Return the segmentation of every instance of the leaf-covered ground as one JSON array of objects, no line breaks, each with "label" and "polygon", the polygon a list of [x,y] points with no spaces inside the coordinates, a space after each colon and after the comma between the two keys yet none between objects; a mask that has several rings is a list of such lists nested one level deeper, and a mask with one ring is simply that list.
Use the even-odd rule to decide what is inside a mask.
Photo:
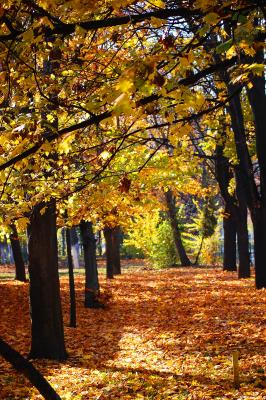
[{"label": "leaf-covered ground", "polygon": [[[76,277],[78,317],[77,329],[68,327],[68,288],[67,277],[61,277],[61,284],[64,312],[66,341],[69,357],[63,364],[41,360],[34,363],[64,399],[74,400],[145,399],[149,400],[170,399],[174,400],[193,399],[266,399],[266,290],[255,291],[253,279],[238,281],[233,273],[224,273],[219,270],[185,268],[159,271],[141,270],[127,272],[110,282],[101,277],[102,286],[108,306],[105,310],[83,309],[83,276]],[[9,280],[0,282],[1,310],[0,335],[22,353],[27,356],[30,343],[30,326],[28,300],[28,285]],[[0,358],[0,399],[40,399],[41,397],[22,376],[13,371],[11,367]],[[241,355],[240,362],[241,386],[240,390],[233,389],[231,357],[233,349],[238,349]]]}]

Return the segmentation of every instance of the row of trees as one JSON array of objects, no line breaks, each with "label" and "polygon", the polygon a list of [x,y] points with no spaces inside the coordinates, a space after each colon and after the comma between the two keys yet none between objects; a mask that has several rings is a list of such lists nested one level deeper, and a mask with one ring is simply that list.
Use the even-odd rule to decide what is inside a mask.
[{"label": "row of trees", "polygon": [[[221,196],[224,205],[225,269],[236,269],[236,234],[239,254],[239,277],[250,276],[250,261],[248,251],[247,211],[251,217],[254,229],[255,271],[257,289],[266,287],[265,253],[266,249],[265,152],[265,79],[263,71],[265,32],[263,28],[265,13],[263,2],[248,0],[227,2],[200,0],[134,2],[130,1],[82,2],[78,7],[76,2],[9,0],[0,5],[0,50],[1,136],[0,173],[1,185],[0,219],[5,228],[15,224],[18,230],[29,226],[29,265],[32,326],[32,357],[66,358],[62,323],[57,262],[56,225],[71,227],[84,221],[83,232],[93,246],[91,225],[100,219],[107,228],[126,225],[134,214],[153,207],[160,201],[158,193],[165,193],[165,208],[171,221],[176,244],[182,264],[190,265],[181,238],[174,208],[193,194],[206,205],[210,197]],[[92,248],[88,245],[85,251],[92,257]],[[92,282],[95,277],[88,275],[85,282]],[[106,228],[105,241],[110,240]]]}]

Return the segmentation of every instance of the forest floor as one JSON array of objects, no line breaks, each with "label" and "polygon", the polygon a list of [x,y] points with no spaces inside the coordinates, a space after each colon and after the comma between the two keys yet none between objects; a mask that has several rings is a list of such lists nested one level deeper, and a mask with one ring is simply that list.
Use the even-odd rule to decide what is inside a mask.
[{"label": "forest floor", "polygon": [[[67,276],[61,276],[61,287],[65,326],[65,338],[69,356],[66,362],[60,363],[44,360],[34,361],[34,365],[41,371],[64,400],[76,400],[143,399],[147,400],[224,399],[266,399],[266,290],[255,291],[253,279],[237,280],[234,273],[223,273],[221,269],[197,268],[179,268],[156,271],[138,268],[124,270],[122,275],[111,281],[106,281],[104,275],[100,274],[103,296],[107,304],[106,309],[84,309],[83,303],[84,275],[76,274],[77,306],[77,328],[68,327],[69,316],[68,283]],[[0,281],[0,335],[26,357],[30,346],[30,324],[28,300],[28,285],[9,279]],[[0,357],[0,398],[6,400],[21,400],[42,398],[24,377],[18,374]],[[240,353],[240,389],[234,389],[232,374],[232,352],[237,349]]]}]

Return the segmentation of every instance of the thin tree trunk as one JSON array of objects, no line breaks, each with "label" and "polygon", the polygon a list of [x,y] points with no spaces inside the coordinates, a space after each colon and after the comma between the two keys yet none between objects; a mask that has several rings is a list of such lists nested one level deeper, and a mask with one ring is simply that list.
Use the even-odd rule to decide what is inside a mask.
[{"label": "thin tree trunk", "polygon": [[70,230],[71,240],[71,250],[72,254],[73,266],[76,270],[77,269],[79,268],[79,246],[78,237],[76,229],[76,227],[72,227]]},{"label": "thin tree trunk", "polygon": [[33,364],[26,359],[20,354],[10,346],[10,345],[0,338],[0,355],[13,366],[13,368],[24,375],[40,393],[46,400],[61,400],[60,397],[46,380],[43,376],[33,365]]},{"label": "thin tree trunk", "polygon": [[61,241],[62,251],[62,255],[64,258],[67,254],[66,247],[66,236],[65,234],[66,228],[63,227],[61,230]]},{"label": "thin tree trunk", "polygon": [[29,265],[30,287],[30,298],[32,323],[31,330],[32,341],[31,345],[30,358],[46,358],[56,360],[64,360],[67,356],[65,348],[64,338],[63,323],[61,307],[57,249],[56,220],[56,209],[55,200],[48,203],[42,203],[34,206],[31,216],[30,226],[29,247]]},{"label": "thin tree trunk", "polygon": [[239,259],[238,278],[250,278],[250,267],[249,244],[249,239],[247,221],[247,204],[245,194],[244,182],[239,173],[238,167],[236,173],[236,193],[238,201],[238,215],[236,220],[237,230],[237,238]]},{"label": "thin tree trunk", "polygon": [[202,237],[198,252],[195,260],[194,265],[198,265],[198,261],[202,250],[204,239],[204,237]]},{"label": "thin tree trunk", "polygon": [[240,218],[238,218],[237,225],[237,241],[239,258],[238,277],[241,278],[249,278],[250,276],[250,267],[249,244],[249,240],[247,224],[247,210],[246,208],[240,212]]},{"label": "thin tree trunk", "polygon": [[98,237],[97,246],[98,254],[101,258],[102,256],[102,237],[100,229],[98,232]]},{"label": "thin tree trunk", "polygon": [[113,265],[112,246],[112,228],[108,227],[105,227],[104,230],[104,234],[106,249],[106,275],[108,279],[113,279],[114,277]]},{"label": "thin tree trunk", "polygon": [[70,304],[70,327],[76,327],[76,304],[75,289],[74,272],[73,265],[73,261],[71,249],[71,238],[70,229],[66,227],[66,236],[67,252],[68,264],[69,280],[69,284]]},{"label": "thin tree trunk", "polygon": [[98,301],[97,297],[99,293],[99,285],[97,264],[96,257],[96,244],[95,237],[93,231],[92,223],[87,221],[82,220],[80,224],[80,229],[82,240],[84,252],[85,272],[85,307],[92,308],[102,308],[104,305]]},{"label": "thin tree trunk", "polygon": [[172,229],[174,240],[176,251],[179,258],[182,266],[190,266],[191,262],[188,257],[182,241],[181,234],[179,229],[178,222],[176,216],[175,198],[171,190],[168,190],[165,194],[165,198],[167,207],[167,211],[170,222]]},{"label": "thin tree trunk", "polygon": [[120,249],[120,241],[121,231],[119,226],[115,226],[117,227],[112,228],[112,255],[113,271],[114,275],[118,275],[121,274],[121,268]]},{"label": "thin tree trunk", "polygon": [[237,271],[236,258],[236,224],[235,220],[232,215],[226,206],[225,210],[225,214],[226,214],[223,218],[224,241],[223,267],[224,272],[225,271]]},{"label": "thin tree trunk", "polygon": [[11,226],[12,232],[10,236],[10,240],[14,259],[15,265],[15,270],[16,276],[15,274],[15,279],[23,282],[26,282],[26,278],[25,265],[23,260],[21,248],[16,227],[13,223]]},{"label": "thin tree trunk", "polygon": [[247,212],[245,192],[246,191],[237,168],[235,175],[236,185],[236,192],[234,196],[228,193],[228,189],[230,180],[234,176],[229,167],[229,161],[223,154],[224,144],[220,144],[216,146],[216,163],[215,167],[216,173],[216,177],[221,193],[226,205],[226,208],[234,220],[236,225],[239,260],[238,276],[242,278],[250,276],[249,239],[248,241],[247,218]]}]

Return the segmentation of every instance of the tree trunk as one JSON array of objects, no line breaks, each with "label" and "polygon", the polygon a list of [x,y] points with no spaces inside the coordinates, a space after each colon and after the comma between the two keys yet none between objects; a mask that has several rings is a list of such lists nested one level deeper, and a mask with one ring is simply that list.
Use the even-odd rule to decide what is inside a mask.
[{"label": "tree trunk", "polygon": [[224,241],[223,267],[224,272],[225,271],[237,271],[236,258],[236,225],[235,221],[233,217],[229,211],[228,208],[225,208],[225,214],[226,214],[223,218]]},{"label": "tree trunk", "polygon": [[121,274],[121,268],[120,249],[120,241],[121,231],[119,226],[115,226],[117,227],[112,228],[112,255],[113,271],[114,275],[118,275]]},{"label": "tree trunk", "polygon": [[97,244],[96,248],[97,247],[98,254],[101,258],[102,256],[102,237],[100,229],[98,232]]},{"label": "tree trunk", "polygon": [[[248,91],[248,96],[254,118],[256,141],[256,146],[260,172],[260,203],[256,204],[252,213],[253,226],[254,230],[254,243],[255,265],[255,277],[256,287],[259,289],[266,288],[266,110],[265,75],[263,72],[260,76],[255,75],[252,80],[252,87]],[[252,62],[264,64],[265,54],[264,50],[258,47],[256,54]]]},{"label": "tree trunk", "polygon": [[256,288],[259,289],[266,288],[266,262],[265,258],[266,240],[266,211],[264,207],[262,208],[257,208],[254,213],[253,219],[254,237],[254,244],[255,266],[255,278]]},{"label": "tree trunk", "polygon": [[85,272],[85,307],[92,308],[99,308],[104,306],[97,300],[97,296],[99,292],[99,285],[97,264],[96,257],[96,244],[95,237],[93,231],[92,223],[87,221],[82,220],[80,224],[80,229],[82,240],[84,252]]},{"label": "tree trunk", "polygon": [[13,223],[11,226],[12,232],[10,236],[10,240],[14,259],[15,265],[15,270],[16,272],[15,279],[24,282],[26,282],[26,278],[25,265],[23,260],[21,248],[16,227]]},{"label": "tree trunk", "polygon": [[237,238],[239,259],[238,278],[250,278],[250,266],[249,245],[249,241],[247,221],[247,204],[245,196],[245,191],[244,182],[241,176],[237,166],[236,173],[236,194],[238,202],[238,210],[236,222],[237,228]]},{"label": "tree trunk", "polygon": [[230,214],[235,222],[237,231],[239,260],[238,277],[250,277],[250,269],[249,246],[247,226],[247,213],[246,202],[243,198],[244,194],[243,187],[241,184],[239,176],[236,171],[236,184],[237,198],[228,192],[228,189],[230,180],[233,176],[233,174],[229,167],[229,161],[223,154],[224,144],[220,144],[216,146],[216,162],[215,164],[216,178],[219,185],[220,191],[226,205],[226,209]]},{"label": "tree trunk", "polygon": [[104,230],[104,234],[106,250],[106,275],[108,279],[113,279],[114,277],[113,265],[112,248],[112,228],[108,227],[105,227]]},{"label": "tree trunk", "polygon": [[27,360],[3,340],[0,337],[0,355],[13,366],[13,368],[24,375],[40,393],[46,400],[61,400],[60,396],[53,389],[40,372],[34,367],[32,363]]},{"label": "tree trunk", "polygon": [[249,244],[249,240],[247,224],[247,211],[246,206],[245,208],[241,210],[237,223],[237,239],[239,259],[238,277],[241,278],[249,278],[250,276],[250,267]]},{"label": "tree trunk", "polygon": [[71,250],[72,254],[73,266],[76,270],[77,269],[79,268],[79,246],[78,237],[76,229],[76,227],[72,227],[70,230],[71,244]]},{"label": "tree trunk", "polygon": [[168,190],[165,194],[165,198],[167,207],[167,211],[170,222],[172,229],[174,240],[176,251],[179,258],[182,266],[190,266],[191,262],[188,257],[182,241],[181,234],[179,229],[178,222],[176,216],[175,198],[171,190]]},{"label": "tree trunk", "polygon": [[48,203],[41,203],[35,206],[31,214],[29,244],[29,265],[30,287],[30,298],[32,325],[31,329],[32,341],[31,345],[30,358],[46,358],[56,360],[64,360],[67,356],[65,347],[60,295],[60,289],[58,269],[57,244],[56,227],[56,209],[55,200]]},{"label": "tree trunk", "polygon": [[67,254],[68,262],[69,282],[70,303],[70,327],[76,327],[76,306],[75,287],[74,274],[73,265],[73,261],[71,249],[71,236],[70,229],[66,227],[66,234]]}]

